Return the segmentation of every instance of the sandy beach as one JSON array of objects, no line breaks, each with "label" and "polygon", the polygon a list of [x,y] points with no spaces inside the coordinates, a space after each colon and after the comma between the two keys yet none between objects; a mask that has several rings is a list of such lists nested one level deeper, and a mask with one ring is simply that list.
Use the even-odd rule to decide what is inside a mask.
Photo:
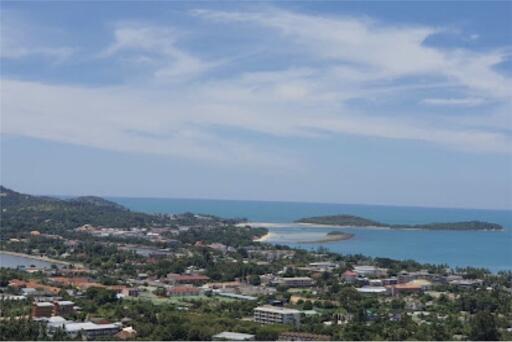
[{"label": "sandy beach", "polygon": [[269,239],[270,237],[271,239],[272,233],[269,232],[264,235],[254,240],[254,241],[259,242],[263,242]]}]

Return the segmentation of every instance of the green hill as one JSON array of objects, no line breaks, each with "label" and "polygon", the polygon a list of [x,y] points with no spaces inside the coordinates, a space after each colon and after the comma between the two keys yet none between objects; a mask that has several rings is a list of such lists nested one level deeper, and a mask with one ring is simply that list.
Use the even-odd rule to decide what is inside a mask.
[{"label": "green hill", "polygon": [[86,224],[123,228],[128,227],[143,227],[169,224],[169,218],[165,216],[133,212],[113,202],[97,197],[88,196],[64,200],[45,196],[34,196],[20,193],[0,186],[0,219],[2,232],[28,230],[34,229],[41,230],[49,229],[53,230],[74,228]]}]

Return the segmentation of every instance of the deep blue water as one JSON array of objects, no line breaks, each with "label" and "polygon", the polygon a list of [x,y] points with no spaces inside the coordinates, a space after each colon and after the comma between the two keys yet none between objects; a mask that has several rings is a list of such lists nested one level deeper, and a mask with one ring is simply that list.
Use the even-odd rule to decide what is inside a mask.
[{"label": "deep blue water", "polygon": [[[311,203],[244,201],[144,198],[109,198],[133,210],[149,212],[172,213],[192,212],[217,215],[223,217],[244,217],[250,221],[276,223],[282,223],[277,227],[269,227],[273,237],[268,241],[298,247],[315,249],[322,246],[339,253],[348,254],[360,253],[365,255],[387,257],[399,259],[413,259],[418,261],[456,266],[471,266],[488,268],[493,271],[512,270],[512,211],[498,210],[431,208],[388,206]],[[409,224],[477,220],[499,223],[505,227],[505,231],[496,232],[478,231],[473,232],[374,230],[358,228],[344,228],[304,227],[291,223],[295,220],[304,217],[331,214],[352,214],[387,223]],[[321,239],[328,232],[337,229],[355,234],[354,239],[320,244],[304,244],[300,242]]]}]

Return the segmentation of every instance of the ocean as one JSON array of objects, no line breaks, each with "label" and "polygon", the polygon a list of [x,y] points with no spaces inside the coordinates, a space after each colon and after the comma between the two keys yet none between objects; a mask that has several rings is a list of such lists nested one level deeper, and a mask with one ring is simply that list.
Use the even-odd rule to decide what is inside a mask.
[{"label": "ocean", "polygon": [[[458,209],[341,204],[282,202],[219,200],[146,198],[123,198],[115,197],[110,199],[133,210],[151,213],[175,213],[190,212],[215,215],[227,218],[246,218],[251,222],[261,222],[260,226],[267,227],[272,234],[268,242],[315,250],[320,246],[341,254],[361,254],[376,257],[386,257],[403,260],[410,259],[425,263],[444,264],[454,267],[483,267],[495,272],[502,270],[512,270],[512,210],[502,210]],[[316,226],[305,227],[292,222],[303,217],[349,213],[385,223],[408,224],[478,220],[501,224],[505,231],[429,231],[415,230],[411,231],[353,228],[335,228]],[[354,239],[324,243],[302,243],[306,241],[320,240],[326,233],[335,230],[345,231],[354,234]]]}]

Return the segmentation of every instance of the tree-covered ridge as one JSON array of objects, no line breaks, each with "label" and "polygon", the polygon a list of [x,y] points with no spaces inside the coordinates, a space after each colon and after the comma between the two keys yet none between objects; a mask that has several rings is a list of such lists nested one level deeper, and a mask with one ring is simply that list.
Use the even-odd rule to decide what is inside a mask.
[{"label": "tree-covered ridge", "polygon": [[72,199],[60,199],[43,196],[35,196],[19,193],[1,186],[0,191],[0,215],[2,231],[36,229],[40,230],[51,229],[61,229],[74,228],[86,224],[98,226],[122,227],[143,227],[169,224],[169,216],[133,212],[115,203],[96,197],[80,197]]},{"label": "tree-covered ridge", "polygon": [[329,216],[319,216],[299,219],[295,222],[304,223],[326,225],[365,227],[385,227],[395,229],[413,229],[436,230],[455,230],[459,231],[476,230],[503,230],[503,227],[499,224],[475,220],[471,221],[436,223],[408,225],[400,224],[387,224],[361,217],[350,215],[331,215]]}]

